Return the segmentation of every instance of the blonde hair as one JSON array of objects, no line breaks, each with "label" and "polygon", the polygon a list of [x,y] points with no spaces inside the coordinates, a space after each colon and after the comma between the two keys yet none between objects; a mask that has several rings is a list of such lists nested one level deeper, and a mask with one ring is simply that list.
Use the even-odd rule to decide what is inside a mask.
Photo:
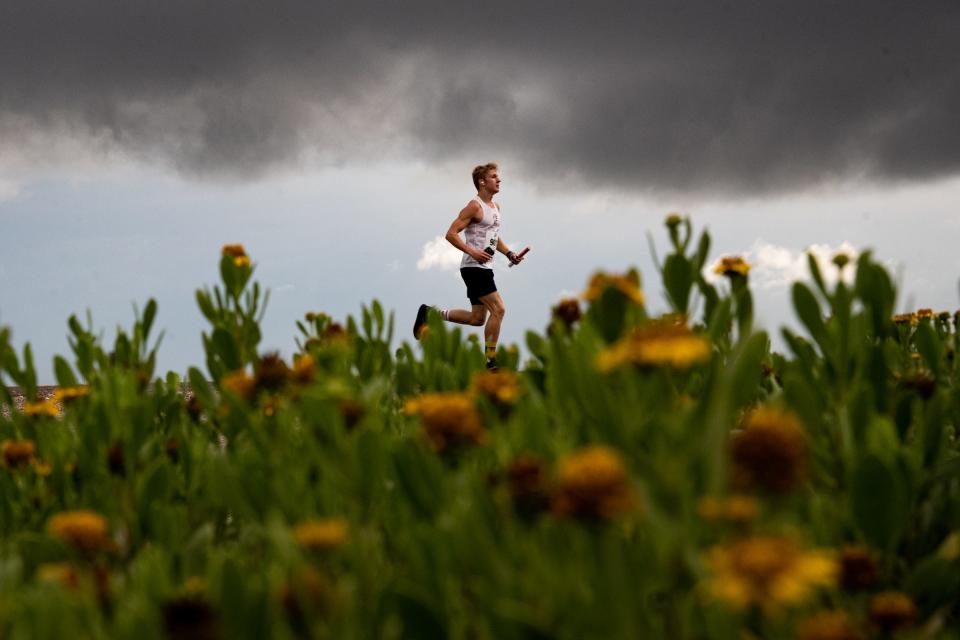
[{"label": "blonde hair", "polygon": [[497,170],[498,168],[497,163],[488,163],[484,165],[479,165],[474,168],[472,172],[472,178],[474,186],[479,190],[479,181],[486,176],[486,173],[492,170]]}]

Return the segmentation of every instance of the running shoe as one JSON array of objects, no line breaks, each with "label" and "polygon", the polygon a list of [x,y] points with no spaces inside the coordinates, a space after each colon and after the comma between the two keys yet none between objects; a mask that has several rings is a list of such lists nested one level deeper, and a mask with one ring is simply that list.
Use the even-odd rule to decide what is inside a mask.
[{"label": "running shoe", "polygon": [[415,322],[413,328],[413,334],[416,340],[420,340],[427,324],[428,311],[433,308],[425,304],[421,304],[418,310]]}]

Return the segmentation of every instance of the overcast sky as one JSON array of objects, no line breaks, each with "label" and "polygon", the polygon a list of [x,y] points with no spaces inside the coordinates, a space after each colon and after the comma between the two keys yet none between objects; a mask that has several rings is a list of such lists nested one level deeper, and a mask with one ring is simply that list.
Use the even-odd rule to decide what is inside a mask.
[{"label": "overcast sky", "polygon": [[957,309],[956,203],[960,202],[960,4],[956,0],[904,2],[506,2],[245,2],[7,0],[0,5],[0,323],[12,326],[16,343],[33,342],[44,381],[52,381],[50,357],[65,350],[66,316],[90,308],[107,337],[152,295],[160,301],[159,325],[168,331],[159,366],[178,371],[203,361],[193,289],[215,281],[218,250],[226,242],[244,242],[258,265],[257,277],[273,291],[263,346],[291,353],[295,319],[306,310],[326,311],[340,318],[375,297],[397,312],[400,337],[406,338],[417,304],[466,305],[454,257],[436,240],[472,194],[471,166],[494,159],[501,164],[504,238],[512,247],[534,246],[522,268],[496,271],[508,309],[503,338],[520,342],[525,329],[544,327],[550,306],[562,295],[580,291],[594,268],[641,267],[653,305],[662,304],[646,242],[648,230],[663,244],[661,221],[671,210],[684,212],[715,235],[715,254],[740,253],[752,258],[759,314],[770,329],[792,320],[785,291],[800,276],[803,250],[874,249],[902,279],[901,305]]}]

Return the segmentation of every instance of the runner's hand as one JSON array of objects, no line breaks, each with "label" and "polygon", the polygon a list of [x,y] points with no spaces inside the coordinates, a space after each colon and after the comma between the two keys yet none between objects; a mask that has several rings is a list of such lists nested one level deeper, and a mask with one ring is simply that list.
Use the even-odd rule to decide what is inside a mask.
[{"label": "runner's hand", "polygon": [[524,257],[515,253],[511,251],[507,255],[507,257],[510,261],[514,265],[518,264],[523,261]]},{"label": "runner's hand", "polygon": [[477,250],[471,248],[470,256],[479,263],[483,264],[492,259],[492,256],[482,251]]}]

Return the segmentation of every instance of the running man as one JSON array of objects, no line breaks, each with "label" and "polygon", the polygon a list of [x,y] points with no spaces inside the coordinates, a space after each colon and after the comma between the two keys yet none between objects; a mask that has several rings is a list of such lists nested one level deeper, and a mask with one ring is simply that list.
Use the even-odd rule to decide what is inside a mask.
[{"label": "running man", "polygon": [[[496,353],[501,324],[505,313],[505,305],[495,283],[492,265],[495,251],[501,252],[515,265],[524,259],[510,251],[500,236],[501,217],[499,205],[492,200],[499,191],[501,182],[496,163],[476,166],[472,173],[472,179],[478,193],[460,212],[446,233],[446,239],[463,254],[460,271],[466,287],[472,309],[436,309],[447,322],[476,326],[484,325],[486,367],[496,369]],[[434,308],[423,304],[419,308],[413,330],[414,337],[419,340],[426,323],[428,312]]]}]

